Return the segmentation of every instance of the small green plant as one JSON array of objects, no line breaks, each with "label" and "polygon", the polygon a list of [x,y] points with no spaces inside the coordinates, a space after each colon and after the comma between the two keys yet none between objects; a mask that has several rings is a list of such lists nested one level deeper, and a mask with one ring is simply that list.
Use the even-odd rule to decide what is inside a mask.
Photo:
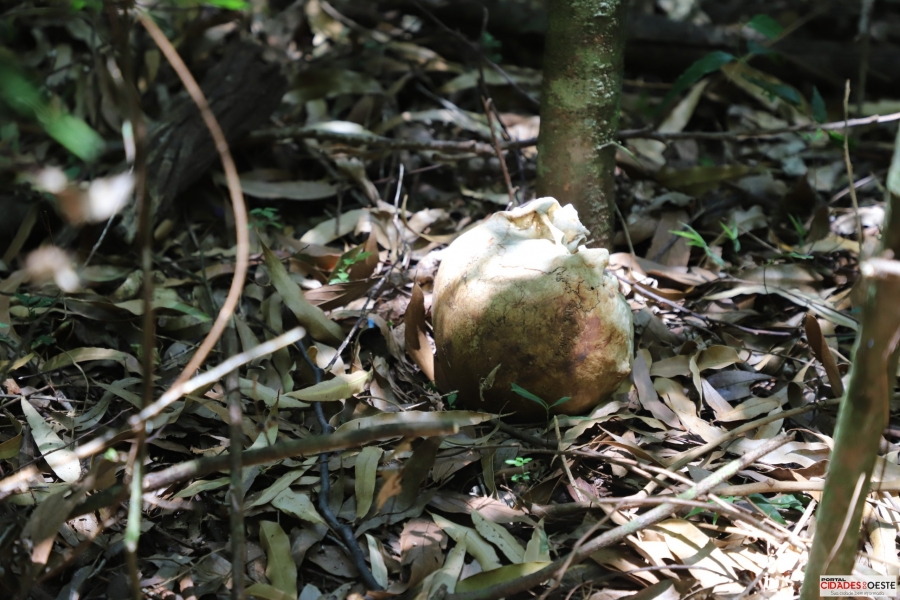
[{"label": "small green plant", "polygon": [[266,229],[270,227],[277,229],[283,229],[283,225],[281,222],[279,213],[277,208],[271,207],[254,208],[249,212],[250,220],[249,227],[259,229]]},{"label": "small green plant", "polygon": [[349,268],[358,263],[364,261],[369,257],[372,256],[372,252],[351,252],[344,255],[335,267],[328,284],[346,283],[350,281]]},{"label": "small green plant", "polygon": [[45,296],[22,294],[24,293],[16,293],[15,296],[19,301],[28,311],[28,318],[32,319],[36,317],[35,309],[42,308],[47,308],[55,303],[55,298]]},{"label": "small green plant", "polygon": [[482,36],[481,44],[487,58],[494,62],[502,62],[502,56],[499,52],[502,47],[502,43],[491,35],[491,34],[485,31]]},{"label": "small green plant", "polygon": [[530,480],[530,476],[525,469],[525,465],[532,461],[532,458],[517,457],[514,459],[508,459],[504,461],[507,464],[522,469],[522,473],[512,475],[511,479],[513,482],[517,482],[521,481],[526,482]]},{"label": "small green plant", "polygon": [[548,422],[550,419],[550,409],[563,404],[572,398],[569,396],[564,396],[552,404],[549,404],[541,398],[512,382],[511,387],[512,391],[517,394],[542,406],[545,410]]},{"label": "small green plant", "polygon": [[456,392],[451,392],[447,397],[447,403],[450,408],[453,408],[456,401],[458,397],[458,393]]},{"label": "small green plant", "polygon": [[31,349],[36,350],[44,346],[50,346],[56,342],[56,340],[53,336],[47,335],[38,335],[31,343]]},{"label": "small green plant", "polygon": [[723,221],[720,224],[726,237],[732,242],[733,248],[735,253],[739,253],[741,246],[739,239],[739,233],[736,221],[730,229]]},{"label": "small green plant", "polygon": [[789,214],[788,216],[794,229],[798,236],[799,240],[798,245],[801,246],[805,245],[806,241],[807,231],[804,226],[801,220],[792,214]]},{"label": "small green plant", "polygon": [[711,249],[703,238],[700,233],[687,224],[683,223],[681,224],[687,231],[671,230],[670,233],[685,238],[687,241],[688,246],[702,248],[708,258],[709,258],[719,266],[724,268],[725,264],[723,259],[715,253]]}]

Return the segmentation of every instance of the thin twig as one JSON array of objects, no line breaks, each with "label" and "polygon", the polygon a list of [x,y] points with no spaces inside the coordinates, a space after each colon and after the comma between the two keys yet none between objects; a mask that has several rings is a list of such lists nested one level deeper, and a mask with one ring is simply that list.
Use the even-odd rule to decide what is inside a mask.
[{"label": "thin twig", "polygon": [[[459,427],[454,423],[436,418],[421,422],[402,422],[366,428],[335,432],[328,435],[313,436],[274,444],[242,453],[242,467],[273,463],[289,458],[306,457],[358,447],[375,442],[405,437],[409,438],[446,436],[458,433]],[[144,493],[152,492],[185,481],[229,469],[230,458],[226,452],[220,455],[191,460],[146,475],[143,484]],[[74,510],[70,518],[97,510],[114,502],[121,491],[121,486],[115,486],[89,497]]]},{"label": "thin twig", "polygon": [[733,323],[713,318],[697,313],[650,290],[648,286],[639,282],[628,279],[613,272],[614,276],[621,281],[635,288],[639,294],[646,296],[654,300],[700,320],[708,324],[714,324],[731,327],[742,331],[756,335],[787,336],[794,335],[790,332],[786,332],[758,329],[746,327]]},{"label": "thin twig", "polygon": [[[236,356],[230,357],[215,367],[181,384],[172,387],[153,404],[145,408],[139,414],[129,418],[129,427],[122,430],[111,430],[74,449],[74,459],[81,460],[89,458],[103,451],[114,441],[121,440],[123,435],[131,434],[145,427],[148,421],[159,414],[168,406],[183,396],[205,386],[210,385],[221,379],[228,373],[256,359],[270,354],[293,343],[305,335],[305,330],[300,326]],[[39,476],[39,472],[34,463],[0,481],[0,500],[20,489],[26,489],[26,482]]]},{"label": "thin twig", "polygon": [[[716,493],[723,496],[746,496],[764,493],[803,493],[824,491],[824,481],[782,481],[770,479],[766,481],[747,484],[724,486],[716,489]],[[870,492],[895,492],[900,491],[900,480],[890,480],[886,481],[872,481]]]},{"label": "thin twig", "polygon": [[[244,599],[245,537],[243,512],[243,493],[244,495],[242,464],[243,442],[244,435],[242,425],[243,421],[242,396],[240,390],[239,373],[236,368],[225,376],[225,393],[227,400],[229,420],[229,454],[230,460],[229,499],[229,518],[231,534],[231,549],[232,577],[231,600],[240,600]],[[238,342],[235,328],[233,324],[224,331],[223,342],[224,355],[228,357],[238,355]]]},{"label": "thin twig", "polygon": [[261,358],[301,339],[307,333],[303,327],[296,327],[275,338],[262,343],[255,347],[238,355],[230,357],[218,365],[182,383],[175,382],[154,404],[145,408],[138,414],[129,419],[129,424],[134,428],[139,427],[151,419],[159,415],[164,409],[183,396],[201,387],[214,383],[222,378],[231,371],[257,358]]},{"label": "thin twig", "polygon": [[[126,113],[132,127],[134,146],[133,164],[135,201],[139,207],[137,240],[142,275],[141,294],[143,308],[141,342],[142,393],[140,403],[141,408],[153,402],[154,392],[153,376],[156,341],[153,302],[154,295],[152,241],[152,224],[153,218],[152,203],[146,191],[147,129],[138,92],[134,86],[135,79],[133,69],[128,28],[124,27],[119,17],[118,10],[110,1],[105,4],[117,41],[119,61],[121,65],[118,75],[126,105]],[[131,595],[136,600],[143,599],[138,562],[138,550],[142,517],[141,484],[146,454],[145,431],[139,431],[135,437],[126,470],[131,479],[130,490],[130,500],[124,542]],[[111,72],[116,74],[115,63],[110,60]]]},{"label": "thin twig", "polygon": [[613,205],[620,220],[622,225],[622,229],[627,245],[629,249],[629,253],[636,258],[636,255],[626,220],[621,210],[618,205],[618,203],[614,202]]},{"label": "thin twig", "polygon": [[[824,406],[836,405],[840,403],[840,399],[831,399],[821,402],[815,403],[781,412],[767,415],[738,427],[723,434],[717,438],[707,443],[682,453],[668,467],[669,471],[674,472],[679,470],[695,460],[744,434],[776,420],[788,418],[809,412]],[[657,485],[652,482],[645,486],[641,493],[648,495],[656,489]]]},{"label": "thin twig", "polygon": [[514,205],[516,201],[514,189],[512,185],[511,180],[504,156],[498,139],[496,135],[491,107],[491,100],[482,96],[482,102],[490,131],[492,141],[504,178],[510,200],[510,206]]},{"label": "thin twig", "polygon": [[[339,143],[349,146],[366,146],[373,149],[388,150],[403,150],[472,153],[480,155],[495,155],[496,149],[490,144],[476,140],[460,141],[442,140],[420,141],[396,139],[369,133],[344,133],[322,130],[314,127],[294,126],[266,128],[254,131],[247,136],[248,142],[278,141],[290,139],[313,139],[319,141]],[[537,144],[537,137],[519,141],[501,142],[501,148],[505,150],[533,146]]]},{"label": "thin twig", "polygon": [[145,28],[178,75],[180,80],[200,111],[203,120],[210,132],[220,157],[233,208],[236,234],[236,258],[233,279],[226,298],[218,315],[205,339],[170,389],[186,382],[200,367],[225,329],[237,306],[244,284],[248,267],[249,245],[249,236],[247,210],[241,190],[239,177],[225,136],[202,91],[178,53],[152,18],[144,12],[138,12],[138,17]]},{"label": "thin twig", "polygon": [[[462,141],[434,140],[426,142],[396,139],[369,133],[343,133],[323,130],[313,127],[297,125],[293,126],[259,129],[246,136],[249,142],[277,141],[289,139],[310,139],[340,143],[350,146],[366,146],[373,149],[390,150],[412,150],[465,153],[484,155],[496,155],[496,148],[490,144],[474,140]],[[887,115],[868,117],[815,125],[802,125],[773,129],[744,130],[729,132],[661,132],[648,129],[624,130],[618,132],[618,139],[652,139],[665,142],[692,139],[696,140],[735,141],[779,135],[787,133],[812,132],[818,130],[831,131],[892,122],[900,120],[900,112]],[[501,149],[505,151],[537,146],[538,138],[527,139],[499,142]]]},{"label": "thin twig", "polygon": [[759,138],[789,133],[812,132],[819,130],[833,131],[870,125],[887,123],[900,120],[900,112],[882,116],[878,115],[821,124],[808,124],[769,129],[745,130],[721,132],[664,132],[652,131],[647,129],[621,130],[618,134],[619,139],[652,139],[664,142],[668,141],[692,139],[698,140],[726,141]]}]

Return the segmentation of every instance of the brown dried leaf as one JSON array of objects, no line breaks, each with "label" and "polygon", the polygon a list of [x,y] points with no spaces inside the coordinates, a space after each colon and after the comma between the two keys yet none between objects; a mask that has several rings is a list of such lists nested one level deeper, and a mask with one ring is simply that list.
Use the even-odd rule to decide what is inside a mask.
[{"label": "brown dried leaf", "polygon": [[819,324],[816,318],[808,312],[805,319],[805,330],[808,341],[813,352],[816,357],[822,364],[824,368],[835,397],[841,397],[844,393],[843,383],[833,354],[826,342]]},{"label": "brown dried leaf", "polygon": [[735,571],[738,567],[723,551],[716,547],[712,539],[690,522],[680,519],[671,519],[657,524],[653,529],[662,533],[669,549],[682,563],[703,568],[691,570],[691,574],[706,588],[714,588],[717,593],[740,593],[745,586],[739,581]]},{"label": "brown dried leaf", "polygon": [[423,373],[430,381],[434,382],[434,357],[427,333],[424,302],[424,295],[420,286],[417,283],[413,285],[412,296],[406,312],[405,321],[406,326],[405,331],[406,351],[421,369]]},{"label": "brown dried leaf", "polygon": [[405,524],[400,536],[401,554],[401,563],[406,566],[410,566],[409,587],[414,587],[432,573],[441,568],[443,561],[442,549],[446,547],[448,539],[446,535],[431,519],[417,518],[409,521]]},{"label": "brown dried leaf", "polygon": [[675,428],[679,427],[677,416],[661,402],[652,382],[647,365],[649,356],[649,351],[642,349],[636,353],[633,369],[633,376],[635,385],[641,405],[658,419],[670,427]]}]

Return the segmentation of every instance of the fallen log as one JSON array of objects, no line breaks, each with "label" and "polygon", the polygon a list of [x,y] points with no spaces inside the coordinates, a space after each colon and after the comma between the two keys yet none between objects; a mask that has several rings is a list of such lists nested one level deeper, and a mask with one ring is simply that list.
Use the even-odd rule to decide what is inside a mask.
[{"label": "fallen log", "polygon": [[[279,105],[288,84],[278,65],[264,60],[261,47],[251,43],[237,42],[227,47],[221,58],[207,73],[201,83],[201,87],[229,143],[234,144],[252,130],[265,123]],[[175,198],[199,179],[218,158],[214,143],[202,119],[198,109],[186,92],[182,92],[173,100],[172,107],[166,111],[164,120],[151,125],[148,136],[147,190],[151,199],[156,221],[169,212]],[[137,206],[129,205],[122,213],[116,228],[117,235],[130,244],[134,241],[137,229]]]}]

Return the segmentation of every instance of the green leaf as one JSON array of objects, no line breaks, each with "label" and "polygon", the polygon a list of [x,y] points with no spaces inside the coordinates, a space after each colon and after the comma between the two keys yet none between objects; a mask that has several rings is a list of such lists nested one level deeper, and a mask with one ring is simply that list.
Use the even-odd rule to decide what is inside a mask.
[{"label": "green leaf", "polygon": [[566,402],[567,402],[572,399],[571,398],[570,396],[564,396],[551,405],[551,407],[555,407],[565,403]]},{"label": "green leaf", "polygon": [[789,212],[788,216],[797,234],[800,239],[800,245],[803,245],[807,234],[807,232],[801,220]]},{"label": "green leaf", "polygon": [[739,232],[736,222],[732,229],[723,222],[719,222],[726,236],[732,241],[733,248],[736,253],[740,251],[741,245],[739,239]]},{"label": "green leaf", "polygon": [[823,99],[817,87],[814,87],[812,95],[811,104],[812,113],[813,117],[817,123],[824,123],[827,119],[827,110]]},{"label": "green leaf", "polygon": [[549,408],[547,404],[544,400],[521,387],[514,383],[512,383],[511,386],[512,391],[521,396],[525,398],[540,404],[545,408]]},{"label": "green leaf", "polygon": [[755,77],[746,77],[747,80],[767,92],[770,96],[779,98],[794,106],[802,106],[802,98],[797,90],[792,87],[785,84],[774,84]]},{"label": "green leaf", "polygon": [[31,83],[8,56],[0,55],[0,101],[24,118],[36,120],[50,136],[79,158],[89,162],[100,156],[105,144],[101,136],[83,120],[68,113],[45,100],[40,89]]},{"label": "green leaf", "polygon": [[748,40],[747,45],[748,54],[752,56],[754,55],[774,57],[780,55],[777,51],[760,44],[754,40]]},{"label": "green leaf", "polygon": [[53,138],[73,154],[87,162],[95,160],[100,154],[105,143],[98,133],[85,122],[79,118],[69,114],[52,114],[44,118],[39,119],[48,135]]},{"label": "green leaf", "polygon": [[672,88],[663,99],[657,111],[662,113],[672,100],[706,75],[714,72],[718,70],[724,65],[736,59],[732,54],[722,51],[714,51],[699,59],[695,62],[682,73],[674,83]]},{"label": "green leaf", "polygon": [[768,498],[759,494],[753,494],[748,496],[748,500],[752,501],[761,511],[778,523],[782,525],[786,525],[786,521],[779,513],[777,507],[772,504]]},{"label": "green leaf", "polygon": [[802,512],[805,508],[804,502],[796,496],[792,494],[788,494],[780,496],[766,499],[770,504],[784,510],[793,510]]},{"label": "green leaf", "polygon": [[201,4],[221,8],[227,10],[243,10],[248,8],[249,4],[242,0],[206,0]]},{"label": "green leaf", "polygon": [[686,228],[686,231],[676,230],[671,230],[670,233],[685,238],[689,246],[703,248],[707,248],[708,246],[702,235],[690,226],[686,224],[682,223],[682,226]]},{"label": "green leaf", "polygon": [[755,30],[770,40],[778,37],[783,31],[783,27],[773,18],[764,14],[757,14],[752,18],[748,24],[749,27]]}]

